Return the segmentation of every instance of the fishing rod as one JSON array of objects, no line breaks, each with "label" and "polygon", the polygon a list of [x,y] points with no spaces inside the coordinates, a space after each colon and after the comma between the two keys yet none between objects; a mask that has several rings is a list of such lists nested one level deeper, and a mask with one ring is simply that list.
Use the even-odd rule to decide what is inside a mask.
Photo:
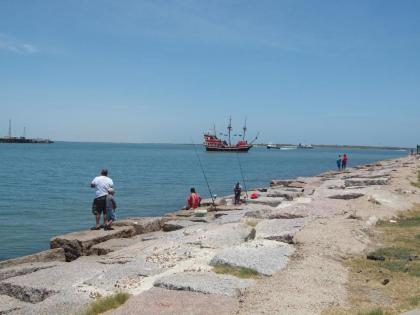
[{"label": "fishing rod", "polygon": [[248,195],[245,181],[243,173],[242,166],[239,156],[239,153],[238,152],[236,153],[239,166],[242,179],[245,191],[246,199],[246,200],[248,199]]},{"label": "fishing rod", "polygon": [[202,163],[195,145],[194,141],[192,140],[193,147],[199,163],[200,168],[204,177],[208,190],[209,191],[212,202],[213,207],[215,207],[215,203],[214,199],[209,183],[203,167]]}]

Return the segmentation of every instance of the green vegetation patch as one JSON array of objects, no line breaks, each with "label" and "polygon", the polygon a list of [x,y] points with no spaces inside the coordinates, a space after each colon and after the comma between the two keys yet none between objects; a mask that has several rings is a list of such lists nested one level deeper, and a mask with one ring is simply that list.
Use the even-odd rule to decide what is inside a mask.
[{"label": "green vegetation patch", "polygon": [[358,315],[382,315],[386,314],[382,311],[384,310],[379,309],[375,309],[367,312],[359,312]]},{"label": "green vegetation patch", "polygon": [[415,187],[420,188],[420,171],[418,171],[417,174],[417,182],[411,182],[411,186],[412,185]]},{"label": "green vegetation patch", "polygon": [[235,267],[225,264],[221,264],[214,266],[213,270],[215,273],[222,274],[228,274],[244,279],[255,278],[259,278],[261,277],[259,273],[255,270],[250,268],[242,267]]},{"label": "green vegetation patch", "polygon": [[123,292],[120,292],[113,295],[107,297],[101,298],[100,298],[91,304],[86,311],[81,314],[82,315],[95,315],[103,313],[109,310],[114,309],[125,303],[129,298],[131,296],[127,293]]},{"label": "green vegetation patch", "polygon": [[419,239],[420,225],[420,204],[413,209],[402,213],[395,219],[396,223],[383,221],[377,227],[371,237],[372,242],[383,246],[368,254],[378,257],[383,257],[383,260],[371,260],[364,256],[348,258],[345,263],[349,270],[349,304],[354,306],[351,310],[343,307],[332,308],[323,314],[361,314],[365,315],[384,314],[391,315],[418,308],[420,304],[420,243]]}]

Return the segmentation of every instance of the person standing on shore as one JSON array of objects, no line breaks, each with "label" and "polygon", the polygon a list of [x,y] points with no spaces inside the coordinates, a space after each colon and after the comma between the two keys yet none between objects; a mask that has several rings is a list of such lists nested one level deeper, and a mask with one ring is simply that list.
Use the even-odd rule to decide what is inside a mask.
[{"label": "person standing on shore", "polygon": [[339,155],[337,161],[336,160],[338,171],[341,171],[342,169],[342,160],[341,155]]},{"label": "person standing on shore", "polygon": [[104,228],[104,230],[114,230],[111,225],[116,219],[115,210],[117,206],[114,196],[115,192],[115,188],[109,188],[108,190],[108,194],[106,197],[106,211],[107,223]]},{"label": "person standing on shore", "polygon": [[235,197],[234,202],[235,206],[236,204],[240,204],[241,202],[240,200],[242,187],[241,187],[239,182],[238,181],[234,187],[234,195]]},{"label": "person standing on shore", "polygon": [[345,170],[347,166],[348,162],[348,158],[347,154],[344,154],[342,161],[342,170]]},{"label": "person standing on shore", "polygon": [[193,209],[195,209],[199,207],[201,203],[201,198],[197,192],[196,192],[195,188],[191,188],[190,191],[190,195],[187,200],[187,204],[188,204],[186,209],[188,210],[192,208]]},{"label": "person standing on shore", "polygon": [[[90,229],[93,230],[98,230],[102,227],[106,226],[107,222],[106,215],[106,198],[108,194],[108,190],[113,187],[113,183],[112,179],[108,177],[108,169],[102,169],[100,176],[95,177],[91,183],[91,187],[95,189],[95,198],[92,205],[92,212],[95,216],[96,221],[96,225]],[[100,225],[100,220],[101,214],[102,212],[104,222],[103,226]]]}]

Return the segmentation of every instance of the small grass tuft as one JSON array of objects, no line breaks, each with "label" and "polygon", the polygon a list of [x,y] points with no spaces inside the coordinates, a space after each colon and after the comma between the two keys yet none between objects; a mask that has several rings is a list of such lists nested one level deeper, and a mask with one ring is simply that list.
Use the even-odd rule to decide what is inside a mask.
[{"label": "small grass tuft", "polygon": [[214,266],[213,270],[215,273],[222,274],[228,274],[244,279],[255,278],[259,278],[261,277],[259,273],[255,270],[250,268],[242,267],[235,267],[225,264],[221,264]]},{"label": "small grass tuft", "polygon": [[411,185],[415,187],[420,188],[420,171],[418,171],[417,174],[417,182],[411,182]]},{"label": "small grass tuft", "polygon": [[409,301],[410,305],[414,307],[420,305],[420,296],[416,296],[409,299]]},{"label": "small grass tuft", "polygon": [[259,222],[258,220],[252,219],[246,219],[245,221],[245,225],[246,224],[251,227],[254,228],[256,227]]},{"label": "small grass tuft", "polygon": [[367,312],[359,312],[358,315],[384,315],[384,314],[383,310],[379,309],[374,309],[376,310],[372,310]]},{"label": "small grass tuft", "polygon": [[122,292],[120,292],[113,295],[107,297],[101,298],[92,303],[85,312],[84,312],[80,315],[95,315],[103,313],[109,310],[114,309],[118,307],[126,302],[130,296],[128,293]]}]

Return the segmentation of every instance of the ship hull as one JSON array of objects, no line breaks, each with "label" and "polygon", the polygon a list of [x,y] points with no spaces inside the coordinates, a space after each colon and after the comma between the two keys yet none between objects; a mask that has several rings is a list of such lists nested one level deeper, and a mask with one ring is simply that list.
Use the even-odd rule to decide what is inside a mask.
[{"label": "ship hull", "polygon": [[206,146],[206,151],[215,152],[248,152],[252,145],[244,147],[210,147]]}]

